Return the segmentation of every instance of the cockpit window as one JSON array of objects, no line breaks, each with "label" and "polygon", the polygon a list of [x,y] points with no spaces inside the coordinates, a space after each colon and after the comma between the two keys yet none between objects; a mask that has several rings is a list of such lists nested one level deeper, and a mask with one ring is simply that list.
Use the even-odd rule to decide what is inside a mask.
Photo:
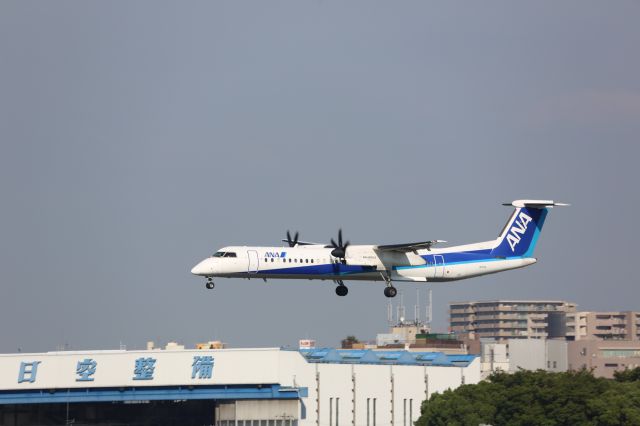
[{"label": "cockpit window", "polygon": [[236,258],[237,256],[238,255],[234,252],[227,252],[219,251],[212,255],[212,257],[231,257]]}]

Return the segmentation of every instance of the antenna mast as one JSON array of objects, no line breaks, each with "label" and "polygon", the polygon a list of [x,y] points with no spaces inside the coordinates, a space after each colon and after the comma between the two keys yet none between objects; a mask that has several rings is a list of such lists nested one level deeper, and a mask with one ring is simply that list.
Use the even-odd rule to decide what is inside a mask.
[{"label": "antenna mast", "polygon": [[432,290],[430,287],[428,290],[428,303],[426,309],[426,316],[425,325],[431,332],[432,314]]},{"label": "antenna mast", "polygon": [[415,325],[420,325],[420,293],[418,288],[417,291],[417,301],[415,306],[414,307],[414,315]]}]

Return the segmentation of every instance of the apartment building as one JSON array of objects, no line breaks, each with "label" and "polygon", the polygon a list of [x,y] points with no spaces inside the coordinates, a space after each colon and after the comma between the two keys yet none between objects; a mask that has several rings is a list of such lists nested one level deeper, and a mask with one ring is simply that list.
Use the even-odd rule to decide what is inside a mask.
[{"label": "apartment building", "polygon": [[566,331],[566,314],[576,312],[576,304],[564,301],[551,300],[539,301],[494,300],[489,301],[454,302],[449,305],[450,325],[450,331],[470,339],[479,339],[483,338],[494,339],[499,342],[504,342],[508,339],[552,338],[564,338]]},{"label": "apartment building", "polygon": [[640,340],[640,312],[626,311],[614,311],[612,312],[577,312],[567,313],[566,318],[566,332],[567,340]]}]

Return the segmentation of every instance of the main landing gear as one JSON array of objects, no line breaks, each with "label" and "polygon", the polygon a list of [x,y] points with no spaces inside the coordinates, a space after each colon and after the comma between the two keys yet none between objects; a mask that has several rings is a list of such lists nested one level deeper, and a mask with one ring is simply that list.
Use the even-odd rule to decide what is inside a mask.
[{"label": "main landing gear", "polygon": [[384,295],[389,298],[391,298],[395,297],[397,293],[397,289],[395,287],[391,286],[384,288]]},{"label": "main landing gear", "polygon": [[387,287],[385,287],[384,291],[384,295],[389,298],[394,298],[397,294],[397,289],[392,285],[391,280],[388,275],[387,275],[383,273],[380,274],[386,283]]},{"label": "main landing gear", "polygon": [[205,285],[207,289],[211,290],[212,289],[214,288],[214,283],[211,277],[209,277],[208,280]]},{"label": "main landing gear", "polygon": [[342,280],[337,280],[335,281],[338,285],[335,290],[336,294],[339,296],[346,296],[348,293],[348,289],[344,284]]}]

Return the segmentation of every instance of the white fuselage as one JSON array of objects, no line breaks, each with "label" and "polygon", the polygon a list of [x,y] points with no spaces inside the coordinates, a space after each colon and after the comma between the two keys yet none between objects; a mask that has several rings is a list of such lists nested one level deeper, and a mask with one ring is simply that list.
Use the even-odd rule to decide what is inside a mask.
[{"label": "white fuselage", "polygon": [[484,243],[404,253],[394,252],[381,252],[372,245],[349,245],[344,261],[331,255],[332,248],[319,245],[308,245],[292,247],[267,247],[233,246],[222,248],[217,254],[202,261],[191,270],[193,274],[208,277],[301,279],[381,281],[388,279],[395,281],[436,282],[457,280],[519,268],[535,263],[537,259],[528,257],[498,258],[489,255],[491,248],[495,245],[495,241],[489,241]]}]

